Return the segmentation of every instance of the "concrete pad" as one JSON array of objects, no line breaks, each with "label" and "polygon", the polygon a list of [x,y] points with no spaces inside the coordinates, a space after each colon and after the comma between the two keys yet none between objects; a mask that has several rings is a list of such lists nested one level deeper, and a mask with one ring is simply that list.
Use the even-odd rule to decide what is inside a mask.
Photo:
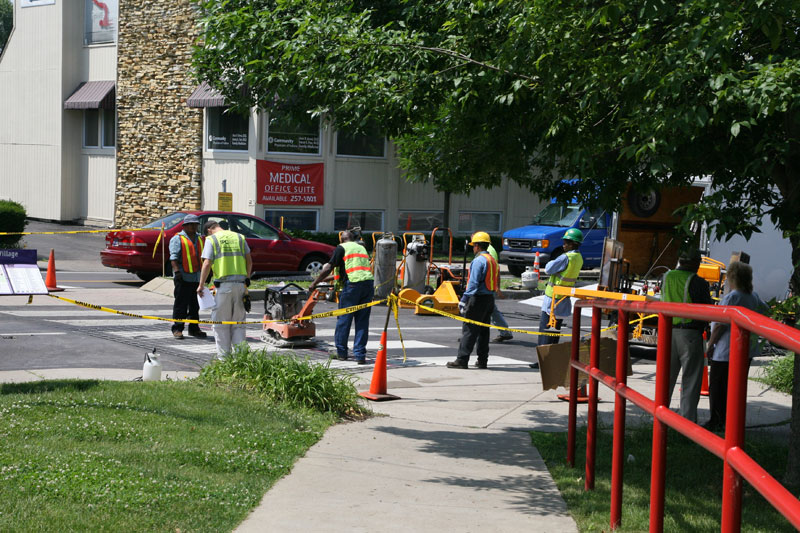
[{"label": "concrete pad", "polygon": [[[103,368],[61,368],[59,369],[42,369],[19,371],[8,371],[0,372],[0,383],[18,383],[45,380],[80,379],[91,379],[115,381],[131,381],[142,377],[142,370]],[[199,372],[175,371],[163,371],[161,377],[162,381],[171,380],[176,381],[196,378]]]},{"label": "concrete pad", "polygon": [[291,475],[279,481],[266,495],[259,506],[236,530],[240,533],[270,531],[438,532],[445,531],[530,531],[571,532],[577,530],[540,456],[525,433],[488,431],[390,418],[374,418],[365,422],[335,426],[295,465]]}]

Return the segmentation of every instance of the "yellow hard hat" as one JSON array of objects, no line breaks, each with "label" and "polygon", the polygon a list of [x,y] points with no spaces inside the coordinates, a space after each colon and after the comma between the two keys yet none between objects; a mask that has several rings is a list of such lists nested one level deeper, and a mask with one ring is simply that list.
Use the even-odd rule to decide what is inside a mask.
[{"label": "yellow hard hat", "polygon": [[488,233],[480,231],[472,235],[471,243],[470,241],[468,245],[473,245],[479,242],[491,243],[491,239]]}]

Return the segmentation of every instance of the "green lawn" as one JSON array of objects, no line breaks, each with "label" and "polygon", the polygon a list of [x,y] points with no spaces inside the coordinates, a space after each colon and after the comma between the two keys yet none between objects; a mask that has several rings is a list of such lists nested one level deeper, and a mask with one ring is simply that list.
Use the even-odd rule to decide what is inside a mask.
[{"label": "green lawn", "polygon": [[295,460],[320,438],[325,430],[334,420],[333,416],[271,404],[253,394],[192,382],[157,382],[53,381],[0,386],[0,531],[226,531],[236,527],[275,481],[289,472]]},{"label": "green lawn", "polygon": [[[674,431],[670,431],[668,437],[668,449],[664,532],[706,532],[720,531],[723,462]],[[581,532],[609,531],[609,522],[612,436],[609,430],[600,431],[597,446],[595,490],[587,492],[583,490],[585,475],[585,427],[578,430],[576,469],[566,466],[566,433],[531,432],[532,440],[544,459]],[[648,427],[629,430],[626,439],[623,500],[621,531],[648,531],[649,518],[651,437],[653,431]],[[749,485],[745,482],[742,513],[742,531],[771,533],[796,530]],[[745,450],[779,480],[786,463],[787,446],[765,433],[747,432]]]}]

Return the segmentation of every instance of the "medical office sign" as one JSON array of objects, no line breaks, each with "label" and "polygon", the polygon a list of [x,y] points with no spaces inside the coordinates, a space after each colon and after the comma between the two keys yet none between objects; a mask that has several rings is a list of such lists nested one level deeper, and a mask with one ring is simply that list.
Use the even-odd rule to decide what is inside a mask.
[{"label": "medical office sign", "polygon": [[306,164],[294,164],[280,163],[264,160],[257,160],[256,164],[257,184],[257,203],[261,204],[284,205],[324,205],[324,163]]}]

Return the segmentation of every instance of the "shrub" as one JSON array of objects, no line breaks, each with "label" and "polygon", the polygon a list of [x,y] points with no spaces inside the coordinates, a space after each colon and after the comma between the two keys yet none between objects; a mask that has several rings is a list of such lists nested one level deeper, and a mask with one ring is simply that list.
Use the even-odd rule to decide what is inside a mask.
[{"label": "shrub", "polygon": [[223,360],[216,360],[202,369],[198,380],[207,383],[225,384],[261,394],[272,401],[331,413],[339,417],[359,417],[364,415],[366,411],[360,404],[361,399],[353,383],[355,378],[347,374],[329,367],[329,363],[323,364],[313,364],[306,360],[299,360],[294,354],[268,353],[266,349],[254,350],[245,343],[235,346],[232,353]]},{"label": "shrub", "polygon": [[787,355],[776,358],[764,368],[764,374],[761,381],[773,387],[779,391],[788,394],[792,394],[792,389],[794,366],[794,353],[789,352]]},{"label": "shrub", "polygon": [[[10,200],[0,200],[0,232],[23,232],[27,223],[26,218],[26,209],[20,204]],[[0,235],[0,248],[13,248],[18,247],[18,243],[22,239],[22,235]]]}]

